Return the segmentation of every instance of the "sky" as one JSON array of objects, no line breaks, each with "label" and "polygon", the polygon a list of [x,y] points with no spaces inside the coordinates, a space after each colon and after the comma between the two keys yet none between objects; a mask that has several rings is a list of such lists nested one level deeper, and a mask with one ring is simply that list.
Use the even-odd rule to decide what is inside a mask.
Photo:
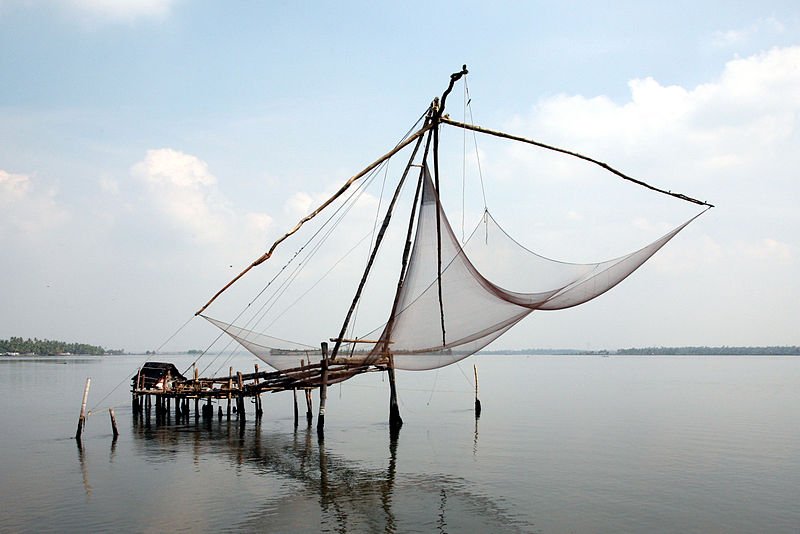
[{"label": "sky", "polygon": [[[629,279],[590,303],[562,312],[535,312],[490,348],[612,349],[639,346],[736,345],[800,345],[800,218],[795,207],[800,194],[800,6],[795,2],[476,2],[215,2],[179,0],[0,0],[0,339],[15,336],[77,341],[130,350],[205,348],[217,335],[215,328],[192,315],[215,292],[342,183],[394,145],[445,88],[451,74],[467,63],[471,121],[588,154],[647,182],[715,204]],[[457,233],[476,224],[484,205],[476,171],[467,171],[462,195],[462,161],[479,157],[487,208],[520,243],[545,255],[569,261],[599,261],[637,249],[701,211],[700,207],[642,189],[578,162],[449,130],[443,134],[443,161],[454,165],[441,191]],[[297,316],[271,334],[313,344],[336,334],[341,303],[348,303],[356,286],[338,282],[316,299],[296,305]],[[274,263],[257,269],[209,310],[212,316],[231,321],[303,241],[289,242]],[[358,202],[354,222],[343,225],[343,238],[360,239],[381,201],[379,178]],[[454,119],[464,119],[464,88],[459,84],[447,106]],[[365,332],[380,323],[380,312],[367,307],[361,318]],[[388,280],[376,275],[375,285],[389,287]],[[324,271],[310,266],[307,280]]]}]

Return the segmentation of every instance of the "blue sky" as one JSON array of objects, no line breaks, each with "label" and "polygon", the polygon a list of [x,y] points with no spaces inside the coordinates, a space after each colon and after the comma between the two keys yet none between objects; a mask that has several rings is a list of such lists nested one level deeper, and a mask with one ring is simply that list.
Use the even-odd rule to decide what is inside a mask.
[{"label": "blue sky", "polygon": [[[14,335],[84,341],[132,350],[156,348],[238,269],[258,255],[321,198],[393,144],[445,87],[449,74],[467,62],[475,122],[589,153],[641,178],[718,204],[622,285],[584,307],[553,313],[535,313],[495,346],[613,348],[638,345],[800,344],[794,319],[799,316],[797,174],[800,152],[800,9],[795,2],[617,2],[609,5],[575,2],[358,3],[200,2],[157,0],[70,0],[43,2],[0,0],[0,244],[3,250],[0,338]],[[697,212],[692,206],[642,193],[607,176],[587,178],[580,169],[479,139],[490,209],[528,246],[571,261],[603,260],[645,244]],[[174,343],[180,348],[206,346],[216,332],[197,320]],[[325,327],[289,333],[313,342],[331,335]],[[453,183],[452,212],[460,212],[460,170]],[[213,315],[231,319],[237,308],[232,302]],[[467,219],[479,213],[480,202],[467,210]],[[461,106],[451,100],[451,113],[458,118]]]}]

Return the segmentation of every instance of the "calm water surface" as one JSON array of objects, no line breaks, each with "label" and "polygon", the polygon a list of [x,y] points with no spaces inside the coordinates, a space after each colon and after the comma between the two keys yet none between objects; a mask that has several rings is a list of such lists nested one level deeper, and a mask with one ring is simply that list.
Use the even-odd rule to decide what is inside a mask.
[{"label": "calm water surface", "polygon": [[[144,357],[0,358],[0,386],[5,404],[0,414],[0,532],[170,531],[490,532],[800,532],[800,357],[652,357],[482,356],[437,372],[398,373],[400,405],[405,424],[397,440],[390,440],[388,428],[388,385],[381,374],[370,374],[330,388],[324,441],[304,424],[294,429],[291,392],[263,396],[264,418],[257,424],[251,414],[242,427],[236,420],[159,424],[133,419],[127,384]],[[85,378],[92,377],[89,405],[93,408],[80,449],[73,440]],[[478,363],[483,414],[476,423],[472,409],[472,363]],[[122,435],[113,442],[107,408],[114,405]],[[250,371],[254,360],[239,356],[223,365]],[[192,362],[190,355],[167,357],[183,370]]]}]

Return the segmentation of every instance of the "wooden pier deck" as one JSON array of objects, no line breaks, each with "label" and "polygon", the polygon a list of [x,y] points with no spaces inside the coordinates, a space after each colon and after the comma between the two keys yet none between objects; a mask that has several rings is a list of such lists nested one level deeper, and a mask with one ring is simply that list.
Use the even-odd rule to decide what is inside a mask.
[{"label": "wooden pier deck", "polygon": [[[367,372],[386,371],[386,365],[337,360],[332,362],[324,360],[318,363],[279,371],[259,371],[257,363],[254,367],[255,371],[251,373],[234,372],[231,367],[228,376],[200,378],[195,367],[194,378],[185,378],[172,363],[160,362],[147,362],[132,379],[133,413],[148,412],[155,401],[157,417],[171,412],[171,405],[173,400],[176,419],[190,416],[190,400],[194,401],[195,418],[213,416],[212,400],[227,400],[227,417],[231,416],[233,402],[235,406],[233,411],[241,421],[245,419],[245,398],[254,398],[256,418],[261,416],[261,393],[304,390],[308,407],[307,416],[311,417],[311,391],[318,388],[320,392],[320,417],[324,417],[324,404],[327,386]],[[218,416],[223,416],[222,405],[218,409]],[[297,409],[295,396],[295,419],[297,419]]]}]

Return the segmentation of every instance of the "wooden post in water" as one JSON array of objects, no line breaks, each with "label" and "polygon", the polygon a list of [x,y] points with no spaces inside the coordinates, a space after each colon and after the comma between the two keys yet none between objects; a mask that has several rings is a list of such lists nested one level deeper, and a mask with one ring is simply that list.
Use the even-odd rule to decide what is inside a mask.
[{"label": "wooden post in water", "polygon": [[91,380],[91,378],[87,378],[83,394],[80,414],[75,438],[80,439],[85,422],[86,414],[86,408]]},{"label": "wooden post in water", "polygon": [[246,418],[245,404],[244,399],[243,382],[242,373],[237,371],[238,387],[238,414],[240,423],[244,422]]},{"label": "wooden post in water", "polygon": [[480,417],[481,413],[481,403],[478,396],[478,377],[477,368],[475,364],[473,366],[474,370],[475,384],[475,404],[474,406],[476,419]]},{"label": "wooden post in water", "polygon": [[390,385],[390,409],[389,418],[390,432],[396,432],[402,427],[403,421],[400,415],[397,400],[397,395],[395,379],[393,355],[389,354],[389,363],[387,369]]},{"label": "wooden post in water", "polygon": [[[312,425],[313,414],[312,395],[311,391],[308,387],[304,389],[305,394],[307,409],[306,415],[308,428]],[[305,367],[305,362],[301,358],[300,363],[300,367],[303,368]]]},{"label": "wooden post in water", "polygon": [[228,391],[227,398],[227,419],[231,419],[231,405],[232,395],[231,393],[233,385],[232,376],[233,378],[233,368],[232,365],[229,369]]},{"label": "wooden post in water", "polygon": [[321,367],[321,373],[320,396],[317,429],[318,434],[322,434],[324,430],[324,424],[327,395],[328,363],[328,345],[325,341],[321,343],[322,358],[320,363]]},{"label": "wooden post in water", "polygon": [[134,388],[133,387],[134,391],[132,395],[133,399],[132,400],[133,413],[135,414],[139,413],[141,409],[140,398],[136,391],[141,389],[141,367],[137,370],[137,375]]},{"label": "wooden post in water", "polygon": [[307,409],[306,418],[307,416],[307,423],[310,428],[312,424],[313,415],[312,410],[313,410],[312,395],[312,391],[310,388],[306,388],[305,393]]},{"label": "wooden post in water", "polygon": [[[260,419],[263,413],[261,405],[261,401],[260,392],[257,391],[255,397],[255,403],[256,419]],[[254,365],[256,376],[254,379],[255,385],[257,386],[259,382],[258,374],[259,370],[259,366],[256,362]]]},{"label": "wooden post in water", "polygon": [[199,400],[199,394],[200,388],[198,380],[199,374],[198,367],[197,369],[196,363],[193,363],[194,387],[196,394],[194,401],[195,420],[200,419]]},{"label": "wooden post in water", "polygon": [[296,388],[293,389],[294,405],[294,427],[297,428],[298,426],[299,412],[298,407],[297,396],[297,392]]},{"label": "wooden post in water", "polygon": [[116,421],[115,414],[113,408],[109,408],[109,413],[112,426],[113,436],[114,441],[118,438],[119,434]]}]

